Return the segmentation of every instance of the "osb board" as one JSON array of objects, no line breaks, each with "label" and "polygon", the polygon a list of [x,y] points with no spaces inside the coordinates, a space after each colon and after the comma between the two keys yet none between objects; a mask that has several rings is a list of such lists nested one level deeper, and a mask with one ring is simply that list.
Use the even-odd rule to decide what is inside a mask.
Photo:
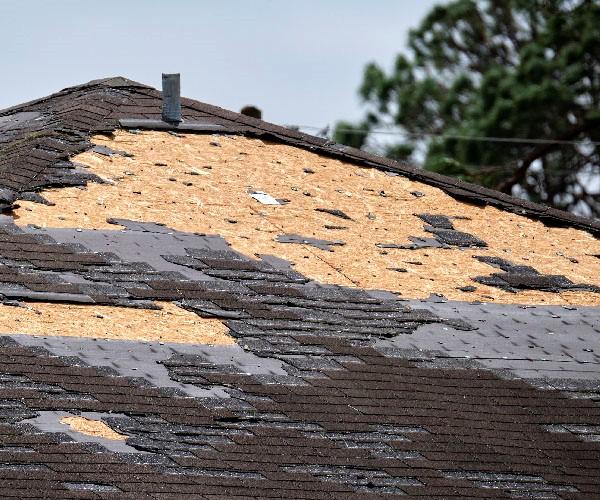
[{"label": "osb board", "polygon": [[79,416],[62,417],[60,422],[69,426],[72,430],[86,435],[105,438],[112,440],[125,441],[128,437],[115,431],[102,421],[87,418]]},{"label": "osb board", "polygon": [[[77,156],[73,160],[88,166],[91,171],[111,181],[111,185],[90,184],[87,189],[64,188],[47,191],[43,194],[57,206],[51,207],[22,201],[17,223],[57,227],[114,228],[105,221],[110,217],[160,222],[179,230],[220,234],[230,242],[233,248],[248,255],[271,254],[291,261],[299,272],[320,282],[395,291],[408,298],[423,298],[440,292],[451,299],[493,301],[503,303],[600,305],[600,294],[581,292],[555,293],[524,291],[514,294],[472,282],[471,277],[490,274],[498,270],[472,259],[474,255],[492,255],[535,267],[542,273],[563,274],[576,283],[598,283],[599,261],[593,254],[600,253],[600,243],[589,233],[575,229],[549,228],[539,222],[490,207],[483,208],[457,201],[439,189],[373,169],[360,167],[289,146],[242,137],[183,134],[179,137],[163,132],[146,131],[136,134],[118,130],[112,137],[96,136],[93,142],[133,154],[132,158],[120,156],[106,157],[90,151]],[[415,213],[429,213],[467,217],[471,220],[454,220],[456,229],[472,233],[488,242],[489,249],[424,249],[418,250],[380,249],[375,243],[408,243],[408,236],[428,236]],[[303,245],[277,243],[274,238],[281,233],[293,233],[316,238],[345,241],[346,245],[329,252]],[[263,205],[249,196],[249,189],[266,192],[276,198],[290,199],[290,203],[282,206]],[[342,210],[355,220],[350,221],[314,211],[316,207]],[[475,284],[477,292],[465,293],[456,288]],[[342,230],[324,228],[325,224],[348,227]],[[400,273],[389,268],[405,268],[408,272]],[[413,191],[424,193],[424,197],[414,197]]]},{"label": "osb board", "polygon": [[235,340],[227,334],[228,328],[219,320],[202,318],[169,302],[159,303],[161,310],[153,310],[108,306],[78,305],[61,303],[23,302],[23,307],[0,305],[0,333],[27,334],[45,336],[68,336],[110,339],[154,341],[200,344],[233,344]]}]

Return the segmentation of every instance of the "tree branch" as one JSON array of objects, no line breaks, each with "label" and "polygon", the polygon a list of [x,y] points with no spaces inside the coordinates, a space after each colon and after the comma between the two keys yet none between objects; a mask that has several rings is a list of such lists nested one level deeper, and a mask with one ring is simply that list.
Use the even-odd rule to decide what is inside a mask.
[{"label": "tree branch", "polygon": [[[516,160],[512,163],[516,165],[520,164],[511,177],[500,182],[495,188],[500,191],[508,193],[514,184],[520,183],[526,175],[529,168],[534,161],[556,149],[563,146],[562,144],[541,144],[534,148],[522,158]],[[585,122],[575,127],[574,127],[560,137],[556,138],[557,141],[571,140],[575,138],[580,134],[590,129],[594,124],[590,122]]]}]

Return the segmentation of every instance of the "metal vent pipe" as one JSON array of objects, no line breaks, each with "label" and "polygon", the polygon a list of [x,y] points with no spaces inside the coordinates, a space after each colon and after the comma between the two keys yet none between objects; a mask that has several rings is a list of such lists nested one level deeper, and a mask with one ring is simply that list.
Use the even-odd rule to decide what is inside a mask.
[{"label": "metal vent pipe", "polygon": [[163,97],[162,106],[162,120],[172,124],[177,124],[182,121],[181,112],[180,79],[180,74],[166,74],[162,73],[162,93]]}]

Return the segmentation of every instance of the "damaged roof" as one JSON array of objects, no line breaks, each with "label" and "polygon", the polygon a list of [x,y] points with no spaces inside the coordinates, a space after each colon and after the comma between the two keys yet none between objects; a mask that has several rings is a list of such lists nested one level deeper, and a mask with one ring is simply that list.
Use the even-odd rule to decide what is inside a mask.
[{"label": "damaged roof", "polygon": [[0,497],[123,498],[383,498],[400,495],[430,498],[597,498],[600,494],[600,250],[598,221],[568,214],[192,100],[182,99],[183,122],[177,126],[161,121],[161,92],[121,77],[91,82],[0,112]]}]

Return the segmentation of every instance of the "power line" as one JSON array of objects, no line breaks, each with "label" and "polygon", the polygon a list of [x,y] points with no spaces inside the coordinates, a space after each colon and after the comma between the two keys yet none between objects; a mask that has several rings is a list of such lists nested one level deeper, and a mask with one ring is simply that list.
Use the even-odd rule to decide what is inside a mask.
[{"label": "power line", "polygon": [[[508,137],[476,136],[449,134],[415,133],[381,129],[373,129],[366,131],[362,129],[352,128],[339,128],[338,131],[348,133],[389,135],[402,136],[420,139],[425,138],[455,139],[460,140],[467,140],[485,142],[512,143],[521,144],[552,144],[563,145],[586,146],[594,145],[595,146],[600,146],[600,141],[579,141],[563,140]],[[328,127],[322,127],[298,125],[293,127],[294,128],[313,130],[326,130]]]}]

